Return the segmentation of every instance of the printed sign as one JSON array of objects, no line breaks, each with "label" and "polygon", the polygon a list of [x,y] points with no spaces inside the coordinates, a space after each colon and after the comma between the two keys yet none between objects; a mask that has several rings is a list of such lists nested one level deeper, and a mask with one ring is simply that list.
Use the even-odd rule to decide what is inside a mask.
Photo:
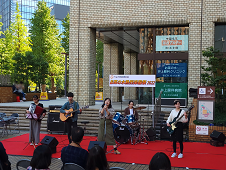
[{"label": "printed sign", "polygon": [[155,98],[158,98],[158,96],[160,92],[161,90],[162,92],[162,93],[161,97],[164,98],[187,98],[187,83],[156,83],[155,94]]},{"label": "printed sign", "polygon": [[214,101],[198,101],[198,120],[202,120],[213,121],[214,119]]},{"label": "printed sign", "polygon": [[156,51],[188,51],[188,35],[164,35],[162,36],[156,36]]},{"label": "printed sign", "polygon": [[168,63],[170,64],[164,63],[157,63],[157,72],[156,76],[159,77],[187,77],[187,63]]},{"label": "printed sign", "polygon": [[103,92],[96,92],[95,95],[95,100],[98,100],[103,101]]},{"label": "printed sign", "polygon": [[209,135],[208,130],[208,126],[200,126],[196,125],[196,135]]},{"label": "printed sign", "polygon": [[109,75],[109,86],[114,87],[155,87],[156,80],[156,76],[154,75]]},{"label": "printed sign", "polygon": [[213,86],[199,86],[198,89],[198,100],[215,100],[215,87]]}]

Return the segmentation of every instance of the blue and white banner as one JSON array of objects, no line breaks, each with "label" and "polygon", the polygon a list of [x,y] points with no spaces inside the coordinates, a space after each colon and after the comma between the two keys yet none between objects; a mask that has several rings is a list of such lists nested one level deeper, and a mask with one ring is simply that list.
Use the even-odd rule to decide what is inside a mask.
[{"label": "blue and white banner", "polygon": [[157,63],[157,70],[156,77],[187,77],[187,63],[168,63],[170,64],[164,63]]}]

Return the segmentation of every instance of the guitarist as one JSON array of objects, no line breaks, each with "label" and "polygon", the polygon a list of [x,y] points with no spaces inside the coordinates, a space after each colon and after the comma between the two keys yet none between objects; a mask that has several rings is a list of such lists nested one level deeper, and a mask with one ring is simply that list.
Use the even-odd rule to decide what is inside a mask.
[{"label": "guitarist", "polygon": [[72,94],[74,93],[70,92],[68,94],[68,102],[67,102],[61,107],[60,112],[63,113],[69,114],[70,112],[71,111],[66,111],[64,110],[68,110],[72,108],[74,110],[79,110],[75,112],[72,117],[67,118],[65,125],[66,125],[66,129],[68,133],[69,145],[72,142],[71,137],[71,131],[72,127],[77,127],[77,124],[78,114],[81,114],[83,110],[79,109],[79,104],[73,100],[74,95]]},{"label": "guitarist", "polygon": [[180,104],[181,104],[179,100],[175,100],[174,103],[175,109],[172,110],[168,118],[167,122],[167,126],[171,126],[171,125],[175,119],[176,117],[176,120],[182,116],[184,116],[176,123],[177,128],[176,128],[171,136],[173,141],[173,149],[174,153],[171,156],[172,158],[177,156],[176,151],[176,142],[178,141],[180,144],[180,155],[179,153],[178,158],[183,158],[183,123],[187,122],[188,120],[186,112],[184,110],[180,109]]}]

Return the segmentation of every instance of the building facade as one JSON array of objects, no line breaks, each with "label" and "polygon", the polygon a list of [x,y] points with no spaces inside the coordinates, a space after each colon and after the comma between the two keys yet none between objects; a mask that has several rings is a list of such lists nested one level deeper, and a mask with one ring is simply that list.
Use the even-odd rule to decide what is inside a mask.
[{"label": "building facade", "polygon": [[[103,92],[104,98],[109,97],[114,101],[120,101],[120,88],[114,87],[109,87],[109,74],[156,74],[156,89],[144,88],[124,88],[124,99],[138,99],[139,103],[147,103],[148,98],[155,96],[157,98],[158,90],[163,90],[165,94],[170,91],[168,98],[186,98],[185,105],[191,103],[188,93],[189,88],[197,88],[201,83],[200,76],[202,72],[201,67],[206,65],[205,59],[202,55],[202,51],[209,47],[217,44],[224,50],[226,14],[226,1],[222,0],[155,0],[151,1],[135,0],[110,0],[106,1],[100,0],[85,0],[83,1],[75,0],[71,2],[70,11],[71,16],[70,29],[70,66],[69,79],[70,83],[69,87],[70,91],[74,92],[80,104],[94,104],[95,86],[95,46],[96,38],[104,42],[104,61]],[[164,49],[162,44],[159,44],[158,40],[165,37],[166,42],[184,39],[186,48],[181,48],[174,50],[170,46]],[[172,75],[157,74],[162,70],[164,65],[175,67],[177,71],[182,69],[184,74]],[[180,91],[184,92],[178,96],[172,96],[179,93]],[[222,34],[215,31],[219,29],[222,31]]]},{"label": "building facade", "polygon": [[[0,3],[0,14],[2,17],[0,21],[1,22],[3,23],[2,30],[3,32],[7,30],[8,27],[9,29],[10,23],[14,21],[14,17],[16,10],[16,2],[18,2],[18,3],[22,18],[24,20],[25,24],[25,25],[29,30],[30,20],[32,17],[32,13],[34,13],[36,8],[37,8],[36,3],[37,5],[38,0],[1,0]],[[57,18],[56,19],[59,26],[60,32],[62,32],[62,25],[61,21],[62,21],[61,13],[66,14],[64,17],[64,19],[69,11],[70,1],[71,0],[45,0],[46,4],[47,2],[47,7],[49,7],[53,10],[52,11],[51,13],[54,15],[61,16]],[[56,11],[55,9],[56,7]]]}]

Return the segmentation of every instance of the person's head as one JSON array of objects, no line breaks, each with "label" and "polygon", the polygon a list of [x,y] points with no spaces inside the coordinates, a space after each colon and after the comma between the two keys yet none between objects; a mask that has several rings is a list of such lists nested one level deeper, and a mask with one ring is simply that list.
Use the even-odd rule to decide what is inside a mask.
[{"label": "person's head", "polygon": [[74,95],[72,92],[69,92],[67,96],[68,96],[69,103],[70,102],[72,102]]},{"label": "person's head", "polygon": [[171,163],[168,156],[164,153],[163,152],[159,152],[155,154],[152,158],[149,165],[149,170],[171,170]]},{"label": "person's head", "polygon": [[132,109],[134,105],[134,103],[131,99],[128,104],[129,108]]},{"label": "person's head", "polygon": [[174,103],[174,105],[176,109],[180,109],[180,104],[181,104],[179,100],[175,100]]},{"label": "person's head", "polygon": [[20,81],[20,84],[23,84],[23,81]]},{"label": "person's head", "polygon": [[110,98],[105,98],[104,102],[102,106],[102,108],[106,105],[109,107],[107,108],[111,108],[112,107]]},{"label": "person's head", "polygon": [[37,147],[34,151],[33,156],[30,163],[30,166],[37,169],[46,169],[50,166],[51,162],[51,155],[52,155],[50,147],[47,145],[41,145]]},{"label": "person's head", "polygon": [[94,147],[90,149],[88,158],[87,163],[87,170],[95,170],[97,168],[100,170],[108,170],[109,168],[109,167],[105,153],[103,149],[103,148],[98,145],[95,145]]},{"label": "person's head", "polygon": [[84,131],[83,128],[79,127],[74,127],[71,132],[71,136],[72,142],[79,144],[82,140],[84,135]]},{"label": "person's head", "polygon": [[34,103],[38,103],[39,101],[39,99],[37,95],[34,95],[33,98]]}]

